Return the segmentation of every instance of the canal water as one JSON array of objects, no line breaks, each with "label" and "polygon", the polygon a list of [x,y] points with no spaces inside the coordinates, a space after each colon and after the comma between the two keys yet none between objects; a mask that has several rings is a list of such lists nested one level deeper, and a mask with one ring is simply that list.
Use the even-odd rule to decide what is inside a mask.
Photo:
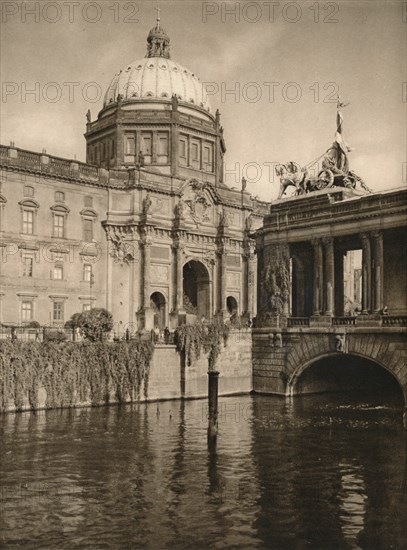
[{"label": "canal water", "polygon": [[303,397],[290,401],[278,397],[252,396],[221,398],[217,447],[208,451],[206,439],[207,421],[207,402],[203,400],[182,402],[177,401],[102,408],[53,411],[4,415],[1,419],[1,547],[34,549],[191,548],[352,549],[405,549],[407,539],[406,434],[401,425],[402,400],[397,396],[365,397],[329,394]]}]

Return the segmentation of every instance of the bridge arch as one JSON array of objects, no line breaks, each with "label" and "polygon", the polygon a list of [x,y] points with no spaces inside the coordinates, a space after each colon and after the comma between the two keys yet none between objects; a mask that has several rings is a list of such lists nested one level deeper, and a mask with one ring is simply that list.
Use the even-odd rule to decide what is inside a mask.
[{"label": "bridge arch", "polygon": [[284,375],[286,382],[286,395],[291,396],[299,393],[299,380],[308,369],[317,363],[330,358],[336,363],[356,359],[365,364],[369,363],[383,369],[396,381],[401,390],[405,403],[407,407],[407,366],[406,361],[407,353],[406,344],[403,339],[403,334],[401,339],[388,337],[382,334],[351,334],[345,335],[333,333],[329,334],[304,334],[289,348],[286,358],[286,369]]},{"label": "bridge arch", "polygon": [[400,380],[393,371],[381,362],[361,354],[333,352],[321,355],[299,366],[287,382],[287,395],[291,396],[306,393],[316,393],[345,390],[374,390],[390,388],[401,394],[407,406],[407,394]]}]

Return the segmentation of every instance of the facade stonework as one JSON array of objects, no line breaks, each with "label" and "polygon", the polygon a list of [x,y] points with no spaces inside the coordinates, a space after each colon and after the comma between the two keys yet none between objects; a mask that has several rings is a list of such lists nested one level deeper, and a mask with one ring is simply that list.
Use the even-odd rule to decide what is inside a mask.
[{"label": "facade stonework", "polygon": [[223,160],[226,148],[218,110],[213,114],[209,103],[199,95],[198,77],[169,58],[169,38],[159,24],[149,33],[147,56],[127,66],[114,77],[106,93],[103,107],[94,122],[88,112],[86,128],[87,163],[21,150],[13,145],[0,147],[1,186],[0,193],[1,272],[0,323],[26,325],[33,321],[61,326],[75,313],[95,307],[106,307],[113,315],[117,332],[169,327],[198,318],[236,314],[251,317],[256,313],[256,269],[252,232],[260,227],[268,205],[252,198],[249,193],[228,188],[223,181]]}]

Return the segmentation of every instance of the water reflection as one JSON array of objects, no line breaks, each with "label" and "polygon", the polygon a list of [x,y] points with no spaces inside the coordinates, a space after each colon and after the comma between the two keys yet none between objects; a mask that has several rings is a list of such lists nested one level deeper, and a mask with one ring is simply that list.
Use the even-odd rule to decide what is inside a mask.
[{"label": "water reflection", "polygon": [[329,395],[289,400],[262,396],[219,399],[219,432],[216,445],[207,446],[207,413],[205,400],[154,404],[4,415],[1,427],[2,530],[2,547],[81,548],[156,548],[259,547],[276,548],[402,548],[407,537],[404,519],[407,514],[407,435],[400,425],[401,403],[392,397],[363,399]]}]

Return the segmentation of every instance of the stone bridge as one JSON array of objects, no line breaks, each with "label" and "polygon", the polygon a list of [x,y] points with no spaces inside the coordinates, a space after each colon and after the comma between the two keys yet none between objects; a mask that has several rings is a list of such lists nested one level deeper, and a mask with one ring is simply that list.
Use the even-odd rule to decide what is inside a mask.
[{"label": "stone bridge", "polygon": [[[356,389],[361,379],[353,380],[348,378],[351,373],[348,368],[355,365],[372,370],[374,365],[384,369],[398,382],[407,405],[407,351],[406,328],[401,325],[406,323],[407,318],[388,319],[384,321],[391,321],[395,323],[372,327],[341,326],[321,327],[307,327],[293,326],[282,329],[276,328],[260,328],[253,330],[253,387],[255,392],[274,393],[290,396],[305,393],[344,389]],[[314,380],[306,370],[325,363],[335,370],[330,377],[321,379],[315,371]],[[346,369],[341,374],[337,369]],[[383,324],[379,320],[376,325]]]},{"label": "stone bridge", "polygon": [[256,234],[256,249],[258,256],[258,311],[253,332],[253,391],[288,395],[344,389],[376,389],[392,384],[401,390],[407,406],[407,318],[406,257],[407,189],[356,197],[351,191],[334,189],[274,202],[262,228]]}]

